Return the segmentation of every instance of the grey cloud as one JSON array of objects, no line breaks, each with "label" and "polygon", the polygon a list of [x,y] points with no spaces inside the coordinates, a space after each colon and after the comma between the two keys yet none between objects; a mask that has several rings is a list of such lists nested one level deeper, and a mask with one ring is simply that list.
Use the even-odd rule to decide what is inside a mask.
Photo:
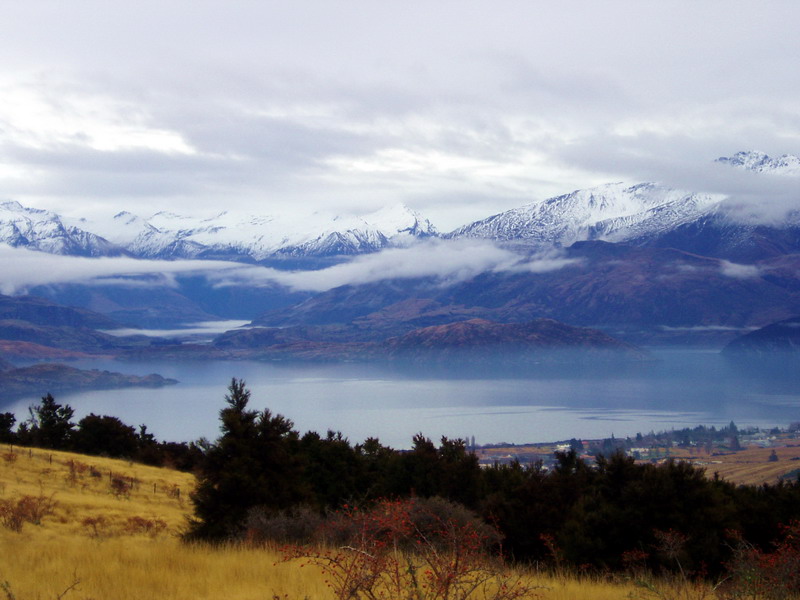
[{"label": "grey cloud", "polygon": [[754,265],[744,265],[722,260],[720,271],[724,276],[739,279],[749,279],[761,277],[761,272],[758,266]]},{"label": "grey cloud", "polygon": [[432,240],[415,244],[408,247],[387,249],[377,253],[358,256],[347,262],[316,271],[283,272],[266,269],[246,267],[236,272],[219,274],[219,285],[233,285],[238,281],[258,282],[271,284],[278,283],[297,291],[323,291],[344,285],[370,283],[384,280],[410,278],[435,278],[444,283],[465,280],[485,271],[517,269],[521,257],[488,242],[478,241],[446,241]]},{"label": "grey cloud", "polygon": [[[773,223],[785,220],[790,212],[800,210],[800,177],[782,176],[753,172],[714,162],[717,158],[731,155],[740,150],[760,150],[759,145],[748,146],[745,135],[738,142],[733,139],[695,139],[681,134],[669,135],[649,132],[633,136],[610,134],[603,137],[599,134],[560,152],[563,161],[582,166],[586,169],[611,173],[616,172],[620,180],[631,182],[656,181],[668,186],[693,192],[716,194],[727,197],[722,209],[734,220],[750,223]],[[790,149],[776,135],[770,147]],[[783,152],[771,152],[776,159]],[[597,147],[605,147],[606,151],[598,152]]]},{"label": "grey cloud", "polygon": [[386,249],[378,253],[359,256],[347,262],[317,271],[284,272],[247,267],[231,272],[225,272],[214,275],[219,285],[234,285],[238,282],[270,284],[278,283],[297,291],[323,291],[344,285],[356,285],[394,279],[421,278],[433,278],[443,285],[469,279],[487,271],[500,272],[514,272],[525,271],[535,273],[549,272],[574,264],[574,260],[564,258],[556,252],[526,258],[483,240],[456,240],[452,241],[428,240],[403,248]]},{"label": "grey cloud", "polygon": [[40,285],[66,283],[97,283],[135,286],[152,285],[171,285],[175,276],[179,274],[200,273],[237,268],[236,264],[217,261],[167,261],[141,260],[126,258],[90,258],[59,256],[0,245],[0,261],[3,265],[3,278],[0,284],[0,293],[8,295],[22,293],[29,288]]},{"label": "grey cloud", "polygon": [[[4,196],[52,208],[66,196],[73,202],[109,203],[110,211],[124,210],[126,197],[178,210],[222,203],[248,207],[264,203],[377,207],[405,200],[418,209],[451,214],[442,229],[463,224],[485,207],[484,216],[533,200],[612,180],[656,181],[706,192],[731,186],[695,166],[741,149],[796,153],[800,144],[799,82],[795,63],[800,41],[794,30],[800,17],[800,4],[778,1],[768,10],[751,2],[663,4],[620,1],[569,5],[516,2],[494,6],[458,2],[344,5],[305,0],[294,3],[233,1],[226,3],[143,0],[135,5],[79,0],[68,5],[53,2],[9,5],[0,24],[0,48],[11,87],[28,81],[56,110],[81,107],[85,98],[111,98],[119,109],[118,117],[174,133],[198,150],[196,156],[176,156],[156,151],[87,152],[78,130],[69,147],[28,148],[5,144],[0,179]],[[363,173],[331,159],[371,161],[388,151],[423,157],[410,168]],[[791,201],[791,190],[748,191],[737,185],[742,203],[768,195],[781,205]],[[436,168],[436,159],[475,158],[488,163],[482,170],[466,160],[450,168]]]},{"label": "grey cloud", "polygon": [[484,240],[427,240],[406,247],[387,249],[377,253],[358,256],[349,261],[315,271],[284,271],[266,267],[219,261],[162,261],[121,258],[89,258],[58,256],[0,245],[0,261],[6,266],[0,293],[17,294],[37,285],[72,283],[135,286],[173,285],[176,277],[189,274],[202,275],[216,286],[242,285],[283,286],[296,291],[323,291],[347,284],[357,285],[393,279],[431,278],[443,285],[469,279],[483,272],[524,272],[541,273],[561,269],[576,262],[555,252],[525,258]]}]

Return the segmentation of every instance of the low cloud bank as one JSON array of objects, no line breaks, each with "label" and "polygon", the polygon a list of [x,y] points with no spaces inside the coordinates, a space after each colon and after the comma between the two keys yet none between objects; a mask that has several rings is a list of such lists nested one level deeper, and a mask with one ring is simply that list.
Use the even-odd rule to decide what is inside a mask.
[{"label": "low cloud bank", "polygon": [[10,295],[22,293],[31,288],[40,285],[73,283],[134,286],[175,285],[175,276],[182,274],[196,274],[238,268],[237,264],[220,261],[167,261],[143,260],[121,257],[89,258],[57,255],[0,245],[0,262],[3,266],[0,293]]},{"label": "low cloud bank", "polygon": [[749,279],[761,277],[761,272],[758,266],[752,265],[746,265],[734,263],[723,260],[721,263],[721,272],[723,276],[739,279]]},{"label": "low cloud bank", "polygon": [[0,293],[11,295],[23,293],[30,288],[41,285],[75,283],[90,285],[174,286],[179,275],[203,275],[215,286],[240,285],[283,286],[295,291],[321,292],[342,285],[371,283],[383,280],[431,277],[445,284],[466,280],[484,272],[526,272],[541,273],[560,269],[576,262],[557,253],[523,256],[482,240],[427,240],[408,247],[388,249],[377,253],[358,256],[349,261],[323,269],[310,271],[283,271],[267,267],[222,261],[185,260],[171,261],[143,260],[127,258],[87,258],[55,255],[0,245],[0,263],[4,265]]},{"label": "low cloud bank", "polygon": [[524,257],[484,240],[427,240],[408,247],[387,249],[377,253],[358,256],[350,261],[321,270],[286,272],[247,266],[235,271],[216,272],[210,276],[217,285],[234,285],[245,283],[252,285],[281,284],[295,291],[307,291],[320,292],[344,285],[373,283],[384,280],[432,277],[438,279],[443,285],[469,279],[485,272],[524,271],[539,273],[560,269],[576,262],[557,254],[546,254]]}]

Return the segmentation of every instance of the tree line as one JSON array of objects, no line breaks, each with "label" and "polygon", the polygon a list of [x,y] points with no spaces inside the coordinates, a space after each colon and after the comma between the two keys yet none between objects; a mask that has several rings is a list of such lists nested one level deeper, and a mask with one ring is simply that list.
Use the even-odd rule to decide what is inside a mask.
[{"label": "tree line", "polygon": [[[193,496],[194,514],[186,534],[187,539],[219,542],[237,539],[263,539],[307,536],[316,523],[344,507],[365,507],[395,498],[440,499],[475,514],[500,532],[504,553],[518,561],[546,561],[601,570],[622,570],[635,560],[654,570],[675,564],[675,540],[680,540],[681,568],[720,574],[739,543],[768,553],[785,527],[800,520],[800,482],[782,482],[774,485],[742,486],[706,474],[702,469],[678,460],[644,465],[620,452],[597,456],[592,464],[583,461],[574,449],[557,454],[553,469],[515,463],[482,468],[464,441],[442,438],[437,445],[421,434],[414,436],[410,450],[394,450],[373,437],[354,445],[339,432],[300,434],[286,417],[250,407],[250,392],[242,380],[233,379],[220,412],[221,435],[213,442],[182,444],[158,442],[141,426],[138,432],[113,417],[89,416],[72,425],[72,409],[58,404],[49,394],[31,412],[31,418],[12,431],[13,421],[0,414],[0,440],[119,457],[195,470],[199,481]],[[672,540],[672,551],[664,551],[665,540]]]},{"label": "tree line", "polygon": [[166,466],[185,471],[194,471],[202,461],[204,453],[203,442],[184,443],[158,441],[147,429],[146,425],[140,425],[138,430],[113,416],[89,414],[75,423],[73,419],[75,410],[67,404],[61,404],[49,393],[37,404],[29,407],[29,418],[19,423],[15,431],[16,417],[12,412],[0,413],[0,443],[12,444],[126,459],[157,466]]},{"label": "tree line", "polygon": [[706,477],[704,470],[685,462],[669,461],[662,464],[641,464],[620,452],[597,456],[593,465],[585,463],[574,450],[558,453],[554,469],[547,471],[538,464],[524,467],[518,463],[482,468],[463,440],[441,439],[438,445],[419,433],[408,451],[396,451],[371,438],[355,446],[337,432],[299,434],[285,416],[249,409],[250,394],[243,381],[233,380],[220,415],[221,435],[207,450],[199,472],[199,485],[194,495],[195,511],[188,538],[219,541],[254,536],[254,523],[262,523],[262,537],[280,536],[289,530],[306,531],[299,521],[333,512],[343,506],[367,506],[386,499],[415,498],[440,498],[472,511],[500,531],[504,551],[517,560],[534,561],[558,560],[570,565],[612,570],[623,569],[633,556],[653,568],[669,567],[675,556],[663,553],[664,539],[679,540],[683,568],[719,573],[730,558],[735,539],[767,551],[781,535],[782,527],[800,519],[800,482],[758,486],[739,486],[716,477]]}]

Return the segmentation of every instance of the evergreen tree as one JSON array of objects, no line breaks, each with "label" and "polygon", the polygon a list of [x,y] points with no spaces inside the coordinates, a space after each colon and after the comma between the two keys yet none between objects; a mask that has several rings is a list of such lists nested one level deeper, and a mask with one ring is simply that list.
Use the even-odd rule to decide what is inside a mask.
[{"label": "evergreen tree", "polygon": [[5,413],[0,413],[0,443],[11,443],[15,441],[16,437],[13,431],[13,427],[16,421],[16,417],[13,413],[7,412]]},{"label": "evergreen tree", "polygon": [[30,414],[30,423],[29,432],[32,445],[53,449],[68,449],[75,424],[71,421],[75,411],[68,405],[60,405],[49,392],[42,400],[41,404],[29,408]]},{"label": "evergreen tree", "polygon": [[233,379],[225,398],[227,406],[220,411],[222,435],[208,450],[201,466],[198,486],[192,497],[195,507],[195,518],[191,524],[188,538],[220,540],[237,536],[250,509],[257,506],[269,512],[289,508],[306,500],[308,496],[303,485],[298,433],[292,429],[293,423],[280,415],[273,415],[268,409],[261,412],[247,409],[251,394],[242,380]]},{"label": "evergreen tree", "polygon": [[334,432],[329,430],[325,439],[315,432],[308,432],[301,438],[301,445],[304,461],[304,474],[313,494],[314,501],[319,509],[338,508],[345,502],[353,503],[365,497],[368,486],[364,476],[364,461],[361,455],[352,447],[347,439],[339,432]]},{"label": "evergreen tree", "polygon": [[77,451],[82,453],[122,458],[134,458],[137,454],[139,444],[134,428],[123,423],[120,419],[110,416],[101,416],[90,414],[79,421],[77,429],[73,434],[72,447]]}]

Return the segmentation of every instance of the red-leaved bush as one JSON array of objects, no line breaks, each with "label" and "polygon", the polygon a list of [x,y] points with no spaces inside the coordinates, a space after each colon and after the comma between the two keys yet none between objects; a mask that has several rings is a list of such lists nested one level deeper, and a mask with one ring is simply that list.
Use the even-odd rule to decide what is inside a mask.
[{"label": "red-leaved bush", "polygon": [[794,520],[788,526],[784,526],[781,539],[775,543],[773,551],[765,552],[751,545],[735,532],[731,534],[735,541],[733,557],[727,566],[731,576],[724,589],[726,599],[761,598],[768,600],[781,600],[800,597],[800,521]]},{"label": "red-leaved bush", "polygon": [[509,600],[533,597],[533,588],[518,575],[507,570],[499,555],[490,551],[499,539],[496,532],[465,509],[443,500],[410,498],[401,500],[385,500],[368,509],[346,507],[337,513],[320,529],[318,543],[286,548],[286,560],[303,559],[307,562],[321,567],[326,576],[326,582],[339,600],[411,599],[416,600],[461,600],[474,599]]}]

